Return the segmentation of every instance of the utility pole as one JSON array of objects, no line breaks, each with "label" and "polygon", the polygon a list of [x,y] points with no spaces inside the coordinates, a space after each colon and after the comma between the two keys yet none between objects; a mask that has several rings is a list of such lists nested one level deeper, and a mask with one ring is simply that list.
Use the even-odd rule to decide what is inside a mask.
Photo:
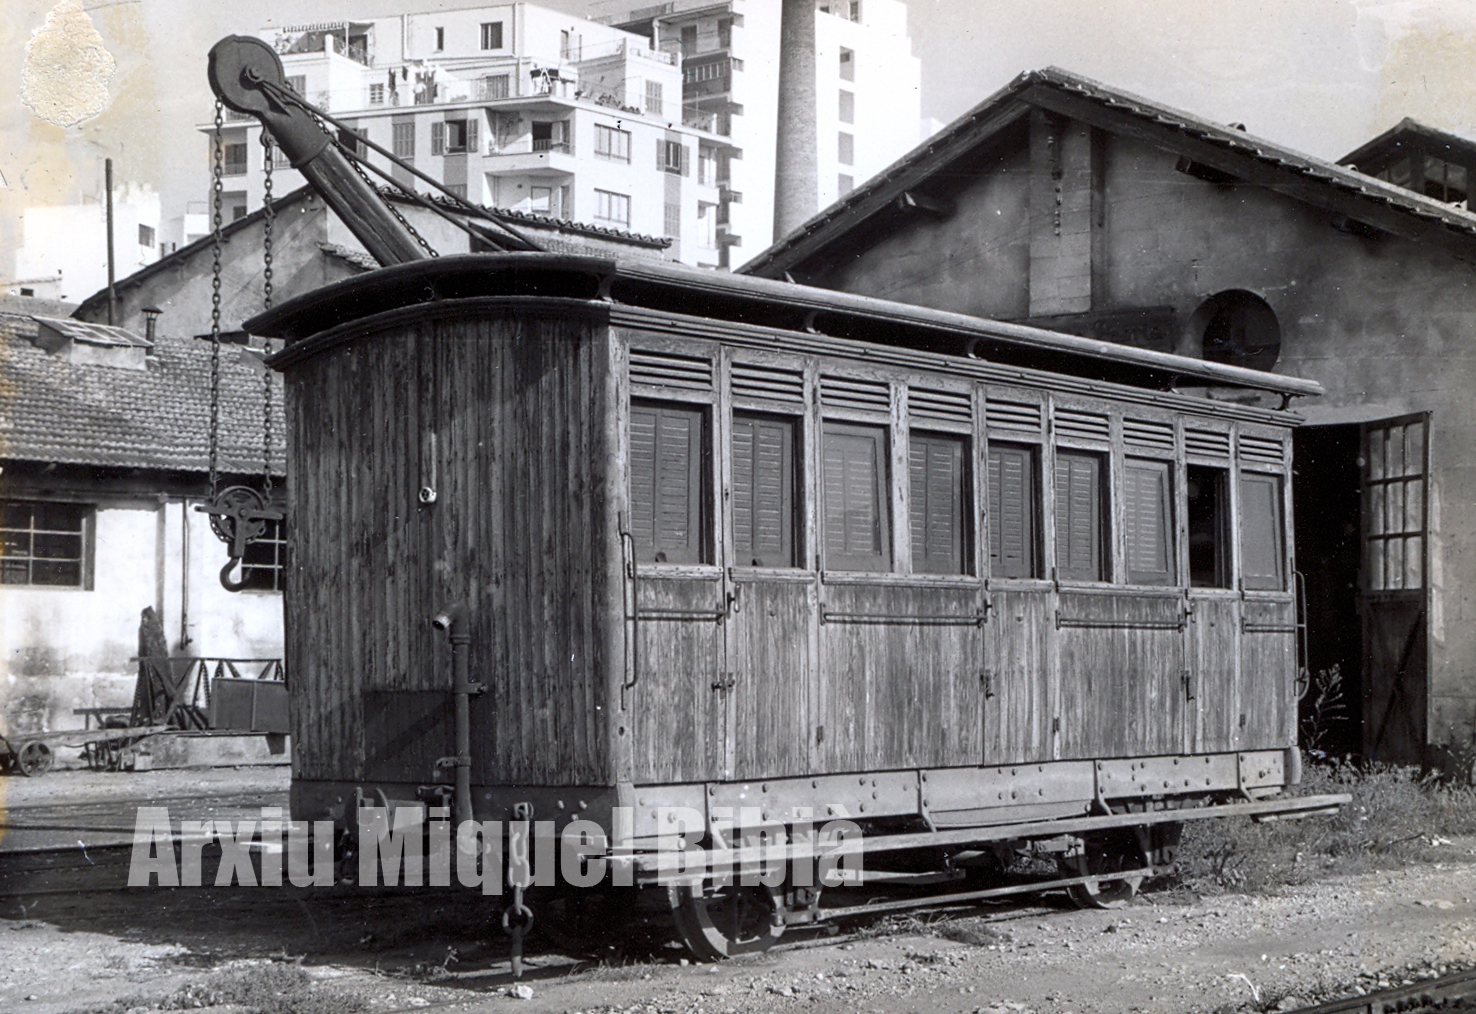
[{"label": "utility pole", "polygon": [[107,248],[108,300],[107,321],[110,326],[115,325],[116,307],[114,239],[113,184],[113,164],[111,158],[106,158],[105,163],[106,218]]}]

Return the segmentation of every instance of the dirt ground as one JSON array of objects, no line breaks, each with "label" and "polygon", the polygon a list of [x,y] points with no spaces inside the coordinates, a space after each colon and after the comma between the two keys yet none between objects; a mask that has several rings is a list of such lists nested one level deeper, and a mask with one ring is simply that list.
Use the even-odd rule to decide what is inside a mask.
[{"label": "dirt ground", "polygon": [[[683,962],[682,951],[655,943],[611,948],[604,963],[534,941],[524,981],[531,998],[512,997],[505,939],[488,927],[494,913],[460,894],[214,888],[35,893],[0,896],[0,1010],[56,1014],[198,1008],[295,1014],[425,1010],[738,1014],[751,1011],[1103,1014],[1287,1009],[1354,985],[1367,989],[1476,964],[1476,839],[1443,845],[1445,861],[1323,881],[1271,895],[1197,897],[1185,892],[1150,892],[1117,911],[1076,911],[1060,896],[931,916],[860,920],[833,938],[816,931],[791,933],[769,954],[712,965]],[[7,823],[24,824],[66,799],[92,804],[228,795],[246,809],[273,804],[286,785],[285,771],[154,772],[129,776],[62,773],[35,780],[3,779]]]}]

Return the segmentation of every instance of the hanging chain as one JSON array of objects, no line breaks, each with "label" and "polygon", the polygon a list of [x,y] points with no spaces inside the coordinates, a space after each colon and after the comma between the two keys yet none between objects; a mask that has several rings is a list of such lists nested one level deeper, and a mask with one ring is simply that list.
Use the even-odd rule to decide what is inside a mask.
[{"label": "hanging chain", "polygon": [[[338,146],[353,169],[371,190],[378,194],[378,189],[359,162],[358,156],[339,140],[337,132],[318,116],[315,111],[305,106],[300,106],[308,115],[312,116],[319,126],[333,141]],[[383,203],[394,217],[426,252],[429,257],[434,258],[439,257],[439,251],[432,247],[428,242],[399,211],[392,200],[385,199]]]},{"label": "hanging chain", "polygon": [[212,192],[213,214],[212,259],[210,411],[209,436],[209,480],[212,500],[218,491],[218,470],[220,407],[220,373],[222,253],[223,157],[223,104],[216,99],[213,138]]},{"label": "hanging chain", "polygon": [[[275,220],[275,212],[273,202],[273,178],[274,146],[268,133],[264,129],[261,136],[264,162],[263,231],[263,307],[268,310],[272,305],[273,291],[273,231]],[[266,499],[270,499],[273,486],[271,467],[272,409],[272,375],[270,369],[263,369],[263,483]],[[270,343],[266,340],[265,350],[270,352]]]}]

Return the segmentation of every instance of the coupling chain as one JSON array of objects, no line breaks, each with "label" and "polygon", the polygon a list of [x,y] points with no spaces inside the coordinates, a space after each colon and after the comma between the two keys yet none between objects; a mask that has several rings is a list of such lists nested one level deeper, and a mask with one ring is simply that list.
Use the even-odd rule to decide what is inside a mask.
[{"label": "coupling chain", "polygon": [[[271,309],[273,296],[273,232],[275,220],[275,211],[273,201],[273,174],[275,149],[270,136],[264,128],[261,135],[264,163],[263,228],[263,309]],[[264,492],[269,501],[273,485],[271,469],[272,409],[273,392],[271,369],[263,369],[263,474]],[[265,351],[270,352],[270,344],[266,342]]]}]

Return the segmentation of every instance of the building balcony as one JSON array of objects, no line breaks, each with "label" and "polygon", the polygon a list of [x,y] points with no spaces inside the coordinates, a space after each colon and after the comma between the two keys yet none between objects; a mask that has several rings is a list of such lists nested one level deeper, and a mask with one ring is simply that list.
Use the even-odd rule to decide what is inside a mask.
[{"label": "building balcony", "polygon": [[484,172],[495,175],[512,174],[555,177],[572,175],[576,172],[577,164],[570,145],[566,143],[542,140],[534,142],[535,148],[531,150],[526,148],[519,150],[489,149],[483,164]]}]

